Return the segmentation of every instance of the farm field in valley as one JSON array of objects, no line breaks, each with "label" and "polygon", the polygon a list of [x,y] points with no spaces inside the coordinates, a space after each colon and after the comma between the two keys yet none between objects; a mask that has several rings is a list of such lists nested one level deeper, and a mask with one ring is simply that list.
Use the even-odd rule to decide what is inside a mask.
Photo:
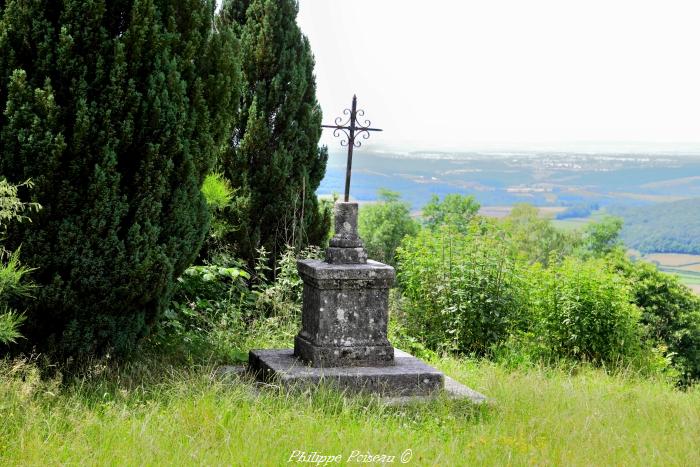
[{"label": "farm field in valley", "polygon": [[648,254],[643,256],[650,262],[656,263],[661,266],[668,268],[678,268],[688,272],[695,272],[700,273],[700,255],[679,254],[671,253],[670,254],[664,253],[657,253],[653,254]]},{"label": "farm field in valley", "polygon": [[[667,273],[678,275],[683,283],[688,286],[697,293],[700,294],[700,255],[673,253],[651,253],[643,254],[635,250],[630,250],[630,254],[657,265],[660,270]],[[584,228],[589,223],[597,220],[604,216],[605,210],[600,210],[593,213],[590,217],[562,219],[564,220],[553,219],[552,223],[560,229],[570,231]]]}]

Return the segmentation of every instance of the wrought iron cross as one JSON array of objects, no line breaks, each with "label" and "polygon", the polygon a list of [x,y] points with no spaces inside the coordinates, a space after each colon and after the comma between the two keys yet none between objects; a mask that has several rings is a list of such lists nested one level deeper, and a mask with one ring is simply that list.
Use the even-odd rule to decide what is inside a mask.
[{"label": "wrought iron cross", "polygon": [[347,140],[341,141],[341,146],[348,146],[348,152],[344,200],[345,202],[349,202],[349,194],[351,175],[353,148],[361,146],[361,141],[355,139],[362,134],[363,139],[368,139],[371,131],[382,131],[381,129],[371,128],[371,121],[364,119],[364,125],[358,121],[358,117],[364,117],[364,110],[357,110],[357,98],[354,94],[351,109],[345,109],[342,114],[349,115],[348,121],[341,123],[344,117],[339,117],[335,119],[335,125],[322,125],[323,128],[330,128],[334,129],[333,135],[336,137],[340,136],[340,131],[346,134]]}]

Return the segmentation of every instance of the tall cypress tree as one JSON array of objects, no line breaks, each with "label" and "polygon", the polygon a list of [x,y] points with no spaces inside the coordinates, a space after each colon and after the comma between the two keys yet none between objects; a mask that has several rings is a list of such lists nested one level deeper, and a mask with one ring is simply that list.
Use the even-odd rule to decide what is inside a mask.
[{"label": "tall cypress tree", "polygon": [[168,301],[174,280],[195,258],[209,224],[208,211],[199,189],[231,131],[231,123],[239,98],[239,67],[237,39],[229,27],[215,28],[215,0],[9,0],[0,3],[0,173],[13,183],[31,178],[36,186],[23,196],[44,206],[31,222],[13,226],[7,234],[10,249],[22,245],[23,259],[37,269],[32,278],[40,285],[26,305],[28,318],[23,333],[31,344],[67,355],[84,352],[127,351],[146,333]]},{"label": "tall cypress tree", "polygon": [[321,112],[316,97],[314,62],[309,43],[296,24],[298,6],[295,0],[233,0],[224,5],[224,10],[233,21],[244,21],[240,29],[243,89],[239,124],[233,135],[229,150],[222,159],[221,169],[238,193],[236,208],[228,211],[228,219],[234,229],[228,240],[237,247],[237,253],[252,263],[258,247],[263,246],[275,256],[287,243],[301,248],[308,244],[319,244],[324,240],[330,225],[330,216],[320,209],[315,193],[325,172],[328,151],[318,146],[321,133]]}]

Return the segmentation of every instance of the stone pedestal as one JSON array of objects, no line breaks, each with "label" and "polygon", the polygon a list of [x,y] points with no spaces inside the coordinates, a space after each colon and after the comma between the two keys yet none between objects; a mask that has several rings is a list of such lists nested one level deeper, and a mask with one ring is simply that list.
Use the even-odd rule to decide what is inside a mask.
[{"label": "stone pedestal", "polygon": [[295,340],[295,356],[315,367],[385,366],[394,364],[393,348],[387,339],[388,305],[389,290],[395,280],[395,271],[391,266],[368,260],[357,231],[358,203],[338,202],[335,206],[335,235],[330,241],[325,261],[303,260],[297,263],[299,273],[304,283],[302,321],[302,329]]},{"label": "stone pedestal", "polygon": [[303,260],[297,262],[299,273],[304,283],[303,297],[302,328],[295,340],[294,350],[252,350],[249,356],[249,368],[261,381],[276,381],[286,387],[315,385],[325,381],[343,390],[372,392],[392,397],[406,397],[427,396],[443,389],[445,385],[444,374],[409,355],[399,351],[400,358],[395,358],[395,352],[387,338],[389,290],[396,278],[393,267],[368,259],[357,231],[357,217],[358,207],[356,203],[335,203],[335,236],[331,239],[325,261]]},{"label": "stone pedestal", "polygon": [[294,355],[315,367],[385,366],[394,364],[394,351],[387,338],[389,288],[393,285],[395,273],[392,267],[370,260],[363,264],[335,264],[314,260],[298,261],[298,270],[304,282],[302,321],[302,328],[295,340]]}]

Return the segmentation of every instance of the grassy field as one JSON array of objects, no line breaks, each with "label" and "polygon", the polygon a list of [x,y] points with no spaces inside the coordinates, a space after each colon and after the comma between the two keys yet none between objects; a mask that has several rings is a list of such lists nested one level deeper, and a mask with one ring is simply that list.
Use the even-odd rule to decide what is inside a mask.
[{"label": "grassy field", "polygon": [[[509,215],[513,208],[513,206],[482,206],[478,214],[488,217],[503,218]],[[566,210],[566,207],[538,207],[539,212],[541,217],[548,218],[554,218],[557,214]]]},{"label": "grassy field", "polygon": [[657,265],[659,269],[670,274],[674,274],[678,276],[682,282],[688,286],[696,292],[700,294],[700,255],[678,254],[666,254],[656,253],[654,254],[648,254],[640,256],[645,260],[649,261]]},{"label": "grassy field", "polygon": [[682,392],[660,381],[652,381],[585,368],[574,371],[568,368],[509,370],[491,363],[471,360],[442,359],[432,362],[450,375],[492,398],[492,405],[481,407],[443,399],[424,406],[389,408],[370,398],[346,398],[332,391],[291,395],[270,387],[257,393],[249,381],[225,382],[212,377],[212,367],[170,368],[154,363],[138,363],[115,369],[97,365],[89,376],[66,382],[41,382],[33,365],[4,363],[0,379],[0,404],[3,416],[0,425],[0,463],[7,465],[78,464],[83,465],[285,465],[295,451],[331,456],[340,455],[343,464],[351,464],[365,454],[395,456],[394,465],[411,456],[407,465],[697,465],[700,461],[700,387]]},{"label": "grassy field", "polygon": [[700,255],[680,254],[654,253],[656,254],[649,254],[645,255],[645,259],[665,267],[670,267],[683,268],[692,271],[700,272]]}]

